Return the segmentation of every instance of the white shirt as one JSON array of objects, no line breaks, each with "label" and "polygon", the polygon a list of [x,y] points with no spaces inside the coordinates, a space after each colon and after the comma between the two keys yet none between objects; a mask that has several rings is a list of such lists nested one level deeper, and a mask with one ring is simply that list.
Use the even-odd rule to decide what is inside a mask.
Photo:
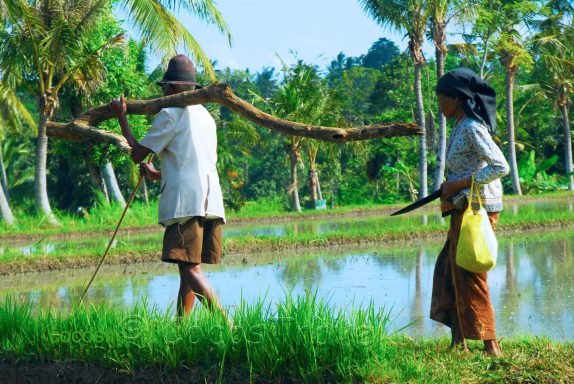
[{"label": "white shirt", "polygon": [[209,112],[201,104],[182,108],[164,108],[155,117],[152,127],[140,143],[154,152],[160,158],[162,174],[158,221],[163,225],[182,223],[195,216],[225,219],[223,199],[216,166],[217,158],[217,141],[216,124]]}]

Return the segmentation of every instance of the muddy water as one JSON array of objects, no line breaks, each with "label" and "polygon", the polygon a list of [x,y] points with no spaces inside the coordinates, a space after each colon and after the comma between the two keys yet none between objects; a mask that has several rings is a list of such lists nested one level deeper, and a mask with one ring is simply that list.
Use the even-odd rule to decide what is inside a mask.
[{"label": "muddy water", "polygon": [[[448,329],[428,319],[435,258],[442,244],[436,242],[427,242],[413,247],[387,248],[383,246],[362,249],[334,248],[317,253],[284,253],[244,256],[245,265],[206,267],[207,273],[226,307],[232,311],[242,298],[250,303],[264,295],[271,302],[279,300],[289,293],[297,294],[309,289],[330,300],[331,305],[347,308],[351,305],[359,306],[371,301],[378,307],[383,307],[392,313],[396,330],[410,324],[404,331],[409,335],[427,337],[448,335]],[[500,336],[543,335],[556,340],[574,340],[574,231],[523,237],[501,237],[498,265],[489,275],[490,290],[496,313],[497,328]],[[104,267],[87,297],[90,302],[104,302],[128,308],[143,299],[151,306],[166,309],[173,304],[178,288],[178,276],[173,266],[155,263],[124,267]],[[53,305],[65,307],[78,298],[93,269],[24,275],[4,277],[0,280],[0,295],[12,295],[22,299],[29,299],[40,305]]]}]

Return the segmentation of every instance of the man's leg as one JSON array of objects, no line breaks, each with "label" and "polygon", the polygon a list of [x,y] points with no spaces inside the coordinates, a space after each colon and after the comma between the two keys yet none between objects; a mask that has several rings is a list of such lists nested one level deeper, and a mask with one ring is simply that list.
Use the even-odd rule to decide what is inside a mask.
[{"label": "man's leg", "polygon": [[185,278],[182,274],[180,269],[180,286],[177,301],[177,316],[180,317],[184,316],[188,316],[192,309],[195,301],[195,294]]},{"label": "man's leg", "polygon": [[[184,287],[184,292],[191,292],[192,295],[196,294],[201,302],[210,310],[218,310],[224,312],[218,297],[213,288],[203,273],[200,264],[188,263],[179,263],[179,268],[181,280],[180,291],[181,292],[181,288]],[[183,307],[187,309],[187,305]],[[187,296],[181,296],[185,298]],[[186,309],[186,315],[188,312]]]}]

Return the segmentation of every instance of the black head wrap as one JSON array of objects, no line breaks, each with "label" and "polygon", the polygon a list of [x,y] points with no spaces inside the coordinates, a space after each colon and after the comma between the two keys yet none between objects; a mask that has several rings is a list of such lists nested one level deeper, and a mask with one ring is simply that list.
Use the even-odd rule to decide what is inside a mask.
[{"label": "black head wrap", "polygon": [[462,108],[466,115],[485,124],[492,135],[496,132],[496,91],[474,72],[467,68],[457,68],[447,73],[439,79],[436,88],[436,92],[451,97],[455,97],[462,100]]}]

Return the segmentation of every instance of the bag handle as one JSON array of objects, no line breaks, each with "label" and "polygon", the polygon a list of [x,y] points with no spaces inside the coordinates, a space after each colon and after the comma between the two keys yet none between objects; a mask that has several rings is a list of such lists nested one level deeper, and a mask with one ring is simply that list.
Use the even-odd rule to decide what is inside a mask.
[{"label": "bag handle", "polygon": [[474,179],[474,174],[472,174],[470,191],[469,196],[469,200],[468,209],[470,209],[472,205],[472,201],[474,193],[475,191],[477,196],[477,197],[479,204],[479,208],[482,209],[483,207],[481,199],[480,192],[478,185],[475,184]]}]

